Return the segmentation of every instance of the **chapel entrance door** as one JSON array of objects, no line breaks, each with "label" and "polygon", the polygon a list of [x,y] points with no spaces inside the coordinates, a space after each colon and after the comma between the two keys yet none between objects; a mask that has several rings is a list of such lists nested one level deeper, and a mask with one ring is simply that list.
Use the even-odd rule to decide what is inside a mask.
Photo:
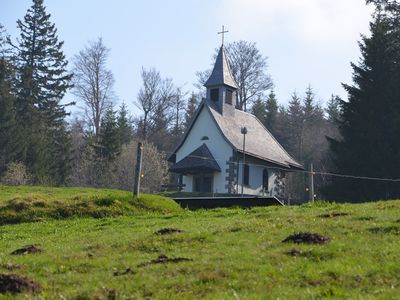
[{"label": "chapel entrance door", "polygon": [[212,192],[213,188],[213,175],[211,174],[200,174],[198,175],[194,175],[193,178],[193,192],[210,193]]}]

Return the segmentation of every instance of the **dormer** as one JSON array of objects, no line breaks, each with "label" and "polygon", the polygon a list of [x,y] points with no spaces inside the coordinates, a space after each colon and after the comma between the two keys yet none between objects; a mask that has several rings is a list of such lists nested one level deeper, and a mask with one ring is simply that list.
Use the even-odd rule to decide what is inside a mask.
[{"label": "dormer", "polygon": [[207,103],[215,108],[223,115],[226,113],[234,113],[235,108],[236,104],[236,96],[238,87],[235,81],[231,72],[229,64],[227,58],[226,51],[223,45],[222,45],[218,53],[214,67],[212,72],[210,76],[204,85],[207,89]]}]

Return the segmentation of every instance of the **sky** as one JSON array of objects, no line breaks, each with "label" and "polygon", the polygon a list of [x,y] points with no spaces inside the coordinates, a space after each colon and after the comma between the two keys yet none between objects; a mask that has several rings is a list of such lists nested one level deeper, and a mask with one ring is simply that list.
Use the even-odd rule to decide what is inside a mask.
[{"label": "sky", "polygon": [[[153,67],[160,71],[162,76],[172,78],[177,86],[181,86],[187,91],[195,90],[196,72],[210,68],[211,60],[215,50],[221,43],[221,37],[217,34],[223,24],[229,32],[225,36],[225,43],[241,40],[255,42],[257,47],[264,56],[268,57],[268,67],[267,72],[272,78],[279,103],[286,105],[294,91],[302,95],[309,84],[313,88],[319,102],[324,105],[333,93],[346,99],[346,94],[340,83],[351,83],[352,70],[349,62],[358,62],[360,55],[358,44],[362,34],[368,35],[372,8],[366,5],[364,0],[169,0],[43,0],[59,33],[59,39],[65,42],[63,49],[72,67],[71,59],[89,43],[102,36],[104,44],[111,49],[107,67],[113,72],[115,79],[114,88],[119,104],[123,101],[127,104],[134,116],[141,113],[133,103],[136,98],[141,85],[140,71],[142,67],[148,68]],[[19,34],[16,24],[17,19],[22,19],[31,4],[31,0],[0,0],[0,21],[14,40]],[[64,102],[75,100],[72,94],[68,93]]]}]

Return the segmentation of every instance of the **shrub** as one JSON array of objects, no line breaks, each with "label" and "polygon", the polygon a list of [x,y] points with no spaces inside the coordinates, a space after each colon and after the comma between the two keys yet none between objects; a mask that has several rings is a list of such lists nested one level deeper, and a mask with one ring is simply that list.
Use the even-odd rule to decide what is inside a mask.
[{"label": "shrub", "polygon": [[27,170],[24,164],[19,162],[13,162],[7,165],[7,169],[4,175],[1,179],[1,183],[5,185],[15,186],[22,185],[26,185],[30,184],[31,180],[31,176],[29,172]]}]

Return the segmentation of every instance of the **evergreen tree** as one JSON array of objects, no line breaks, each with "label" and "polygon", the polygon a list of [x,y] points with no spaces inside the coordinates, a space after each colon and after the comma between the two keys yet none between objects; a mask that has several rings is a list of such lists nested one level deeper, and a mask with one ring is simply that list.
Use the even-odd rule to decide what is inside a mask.
[{"label": "evergreen tree", "polygon": [[121,148],[121,144],[120,140],[119,129],[117,123],[115,112],[111,106],[107,110],[102,120],[100,129],[99,142],[95,147],[97,156],[102,159],[109,162],[115,159],[119,155]]},{"label": "evergreen tree", "polygon": [[[338,173],[360,176],[384,178],[400,178],[400,119],[400,67],[398,63],[400,59],[400,8],[391,6],[389,1],[373,1],[379,2],[373,20],[370,25],[371,36],[362,38],[360,45],[362,57],[359,64],[352,64],[353,72],[353,85],[343,85],[348,93],[348,102],[341,102],[342,114],[339,123],[339,129],[342,136],[342,140],[331,140],[331,146],[334,156],[334,162]],[[331,188],[331,197],[340,200],[347,200],[359,201],[395,198],[400,197],[400,182],[334,178]]]},{"label": "evergreen tree", "polygon": [[183,115],[185,112],[186,101],[185,98],[187,94],[187,93],[182,90],[179,86],[176,90],[175,94],[173,97],[173,109],[171,110],[171,114],[172,128],[170,131],[174,138],[180,138],[183,133],[185,128],[184,129]]},{"label": "evergreen tree", "polygon": [[148,140],[156,146],[159,150],[166,151],[170,151],[172,150],[168,142],[170,140],[168,127],[169,123],[169,118],[168,111],[161,106],[160,106],[155,109],[149,128],[148,126],[149,131]]},{"label": "evergreen tree", "polygon": [[185,114],[185,118],[184,127],[187,128],[190,124],[196,112],[198,107],[198,103],[196,95],[193,92],[192,94],[188,101],[186,110]]},{"label": "evergreen tree", "polygon": [[128,111],[125,103],[123,102],[119,110],[117,120],[117,128],[118,128],[120,144],[125,145],[129,143],[132,139],[133,135],[133,130],[130,119],[129,119],[128,115]]},{"label": "evergreen tree", "polygon": [[6,47],[7,43],[6,45],[7,36],[8,37],[5,29],[3,25],[0,22],[0,56],[1,58],[5,58],[9,51],[10,50]]},{"label": "evergreen tree", "polygon": [[254,103],[252,107],[251,112],[254,116],[256,116],[258,120],[260,120],[261,123],[264,124],[266,123],[266,119],[267,115],[266,106],[264,102],[262,101],[260,97],[254,102]]},{"label": "evergreen tree", "polygon": [[311,87],[311,85],[309,85],[306,90],[304,99],[303,103],[304,117],[306,121],[310,120],[313,116],[314,112],[314,100],[315,96],[313,91]]},{"label": "evergreen tree", "polygon": [[[303,134],[304,130],[304,111],[301,99],[295,91],[291,96],[287,109],[280,108],[279,119],[279,135],[283,146],[295,159],[301,163],[303,163],[304,153]],[[287,192],[291,194],[292,197],[299,200],[304,199],[304,176],[300,173],[294,173],[287,177],[289,183],[287,187]]]},{"label": "evergreen tree", "polygon": [[339,96],[335,95],[332,94],[327,104],[326,112],[328,121],[334,123],[340,120],[340,116],[341,112],[340,109],[341,101],[342,101]]},{"label": "evergreen tree", "polygon": [[311,87],[311,85],[309,85],[306,90],[304,99],[303,103],[304,117],[304,121],[309,124],[315,124],[323,119],[323,111],[320,106],[315,103],[315,95]]},{"label": "evergreen tree", "polygon": [[300,98],[295,91],[291,97],[287,111],[287,127],[286,129],[288,133],[288,150],[293,156],[301,161],[302,157],[302,137],[304,122],[304,113]]},{"label": "evergreen tree", "polygon": [[[25,150],[26,155],[23,160],[37,178],[47,179],[49,183],[61,184],[64,177],[59,166],[67,163],[65,156],[68,151],[67,133],[64,121],[67,114],[64,106],[59,103],[70,86],[70,82],[72,75],[67,73],[67,61],[62,51],[63,42],[59,42],[55,26],[50,20],[50,14],[46,13],[42,0],[33,0],[33,4],[28,10],[23,20],[17,20],[17,27],[22,31],[17,46],[13,46],[16,51],[14,58],[17,69],[17,78],[16,83],[17,101],[16,105],[18,122],[22,125],[24,134]],[[61,169],[66,168],[65,164]]]},{"label": "evergreen tree", "polygon": [[5,57],[0,57],[0,146],[0,177],[5,170],[7,165],[12,162],[20,159],[21,152],[20,135],[20,129],[16,121],[15,102],[15,98],[11,91],[12,87],[12,67]]},{"label": "evergreen tree", "polygon": [[276,125],[278,113],[278,105],[276,97],[274,90],[271,90],[266,102],[266,120],[265,125],[269,131],[273,134],[276,132]]},{"label": "evergreen tree", "polygon": [[274,128],[274,136],[285,149],[287,150],[289,142],[288,143],[289,137],[288,139],[287,122],[288,116],[286,107],[282,105],[279,105],[278,108],[277,116]]}]

